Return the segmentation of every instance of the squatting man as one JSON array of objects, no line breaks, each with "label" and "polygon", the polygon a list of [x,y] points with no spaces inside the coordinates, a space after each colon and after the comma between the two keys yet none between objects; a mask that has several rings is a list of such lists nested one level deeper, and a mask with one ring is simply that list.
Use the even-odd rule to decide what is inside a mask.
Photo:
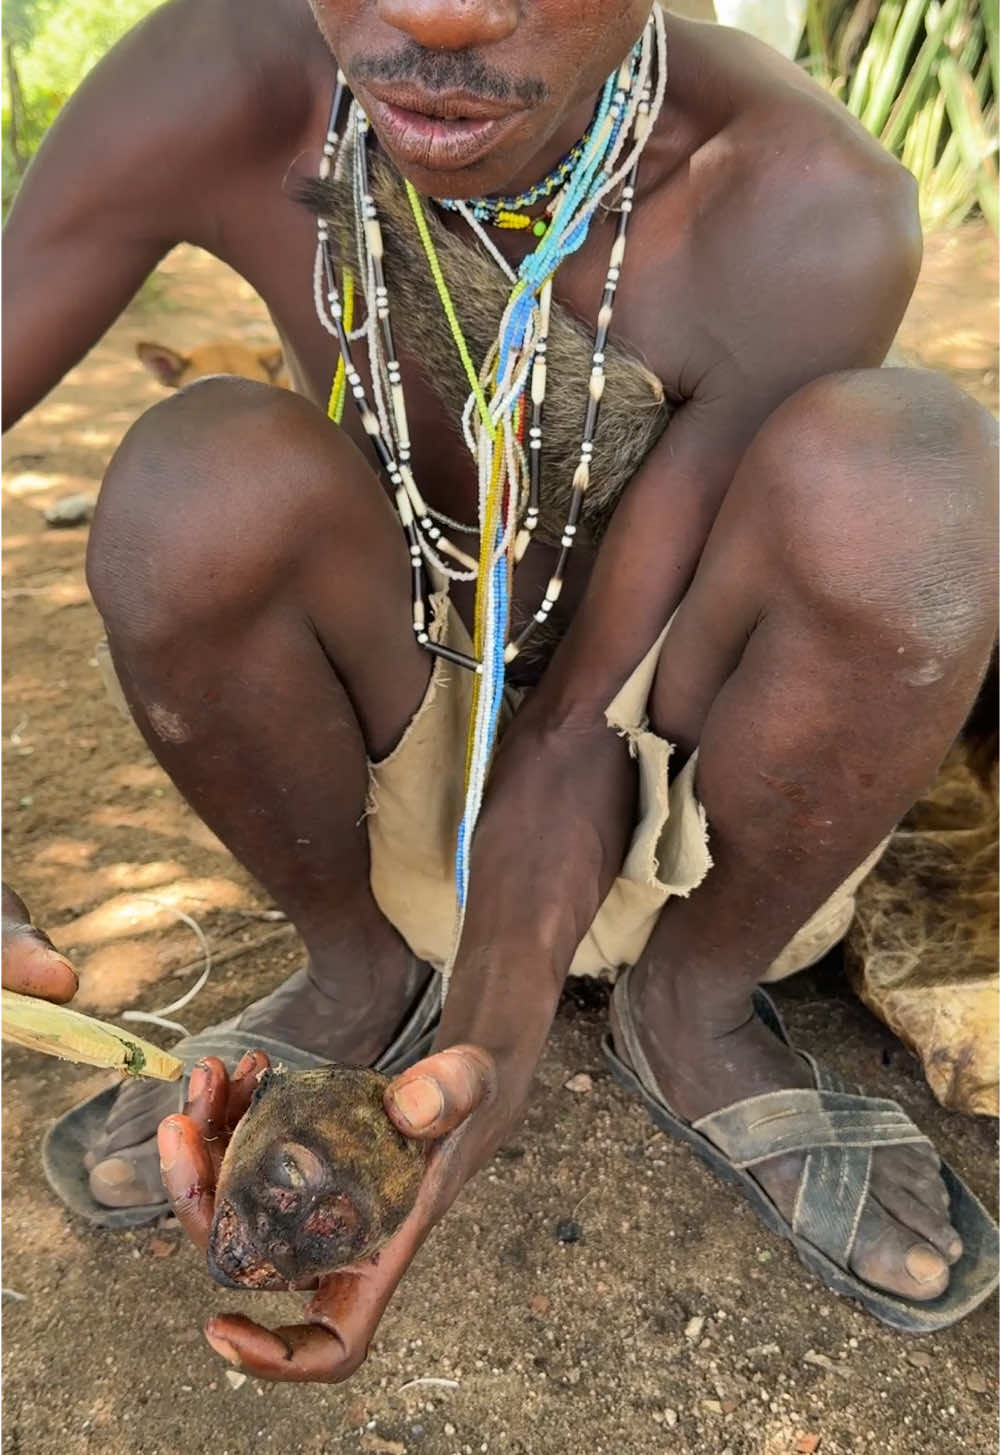
[{"label": "squatting man", "polygon": [[[430,1147],[417,1207],[375,1261],[321,1280],[302,1324],[273,1333],[236,1314],[206,1325],[212,1348],[262,1378],[339,1381],[354,1371],[420,1242],[517,1123],[568,972],[615,975],[609,1046],[613,1066],[660,1124],[721,1169],[736,1169],[754,1206],[826,1282],[898,1328],[940,1328],[981,1302],[995,1282],[996,1232],[958,1180],[945,1187],[933,1147],[894,1104],[853,1097],[789,1046],[757,984],[814,960],[844,932],[854,888],[946,752],[974,698],[994,637],[993,422],[942,376],[881,367],[917,277],[921,247],[913,179],[793,65],[742,33],[688,22],[628,0],[172,0],[118,44],[59,116],[25,179],[6,230],[4,422],[32,408],[103,334],[161,258],[180,240],[211,250],[258,290],[278,327],[297,393],[230,377],[208,378],[156,404],[132,427],[109,465],[90,539],[88,571],[118,681],[144,738],[181,793],[298,927],[309,962],[226,1031],[195,1037],[185,1113],[161,1086],[134,1085],[75,1111],[90,1130],[85,1166],[67,1166],[56,1126],[47,1171],[68,1202],[84,1196],[106,1223],[171,1201],[191,1238],[205,1246],[216,1175],[205,1130],[244,1106],[264,1059],[378,1065],[393,1077],[385,1107],[398,1128]],[[76,978],[11,897],[4,982],[65,1000]]]}]

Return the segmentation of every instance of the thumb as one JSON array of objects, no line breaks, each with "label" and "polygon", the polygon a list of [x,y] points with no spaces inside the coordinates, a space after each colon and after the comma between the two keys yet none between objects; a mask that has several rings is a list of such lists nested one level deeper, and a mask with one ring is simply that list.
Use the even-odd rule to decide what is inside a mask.
[{"label": "thumb", "polygon": [[493,1059],[485,1050],[472,1045],[458,1045],[434,1054],[422,1060],[394,1080],[386,1090],[384,1104],[391,1120],[407,1137],[431,1140],[451,1131],[469,1116],[493,1091],[496,1075]]},{"label": "thumb", "polygon": [[27,995],[63,1003],[76,993],[77,977],[69,961],[57,951],[46,935],[32,924],[30,915],[23,901],[4,883],[2,913],[3,929],[2,970],[3,988]]}]

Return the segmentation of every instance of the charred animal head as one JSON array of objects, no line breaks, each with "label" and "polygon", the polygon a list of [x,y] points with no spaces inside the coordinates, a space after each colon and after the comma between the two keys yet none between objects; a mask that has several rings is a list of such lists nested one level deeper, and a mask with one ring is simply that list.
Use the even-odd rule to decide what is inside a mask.
[{"label": "charred animal head", "polygon": [[414,1205],[424,1168],[424,1149],[403,1137],[390,1122],[382,1102],[388,1079],[369,1069],[334,1066],[305,1072],[265,1071],[250,1107],[237,1126],[220,1169],[207,1260],[211,1276],[222,1285],[269,1289],[305,1287],[319,1276],[371,1255],[396,1231]]}]

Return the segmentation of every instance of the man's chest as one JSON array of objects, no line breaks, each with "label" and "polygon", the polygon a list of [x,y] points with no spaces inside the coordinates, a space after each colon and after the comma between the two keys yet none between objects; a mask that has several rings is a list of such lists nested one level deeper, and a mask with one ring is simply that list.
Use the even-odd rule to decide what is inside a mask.
[{"label": "man's chest", "polygon": [[[407,240],[406,278],[387,261],[390,310],[402,374],[415,465],[427,497],[442,511],[465,520],[475,516],[475,472],[461,432],[461,404],[468,393],[468,383],[426,259],[414,255]],[[636,404],[646,416],[662,394],[672,404],[686,397],[685,373],[699,349],[697,319],[693,316],[685,241],[656,234],[651,219],[641,214],[634,222],[615,297],[611,336],[612,356],[629,358],[646,377],[625,389],[613,375],[601,407],[609,418]],[[271,218],[259,212],[253,238],[245,241],[247,256],[238,266],[264,297],[281,335],[296,387],[324,408],[338,361],[337,341],[318,319],[314,282],[316,224],[304,208],[284,197]],[[591,355],[616,232],[617,214],[598,217],[583,248],[558,269],[553,290],[564,331],[551,353],[543,427],[548,446],[567,456],[580,442],[587,412]],[[455,312],[477,367],[495,338],[509,287],[498,267],[459,224],[450,293]],[[365,336],[358,336],[353,343],[353,356],[371,401],[375,395]],[[348,400],[343,425],[365,450],[364,434]],[[365,319],[361,287],[355,289],[355,326]],[[607,435],[610,441],[620,438],[618,427]]]}]

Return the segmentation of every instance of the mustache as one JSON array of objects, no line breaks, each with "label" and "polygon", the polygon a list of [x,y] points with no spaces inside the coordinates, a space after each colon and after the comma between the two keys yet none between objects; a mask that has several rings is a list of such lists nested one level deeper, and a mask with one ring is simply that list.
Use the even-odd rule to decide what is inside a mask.
[{"label": "mustache", "polygon": [[394,53],[383,56],[362,56],[351,64],[349,77],[362,81],[418,83],[425,90],[433,92],[462,92],[471,96],[504,104],[516,99],[526,108],[536,106],[548,98],[549,88],[537,77],[512,77],[495,67],[487,64],[475,50],[457,51],[430,51],[411,40]]}]

